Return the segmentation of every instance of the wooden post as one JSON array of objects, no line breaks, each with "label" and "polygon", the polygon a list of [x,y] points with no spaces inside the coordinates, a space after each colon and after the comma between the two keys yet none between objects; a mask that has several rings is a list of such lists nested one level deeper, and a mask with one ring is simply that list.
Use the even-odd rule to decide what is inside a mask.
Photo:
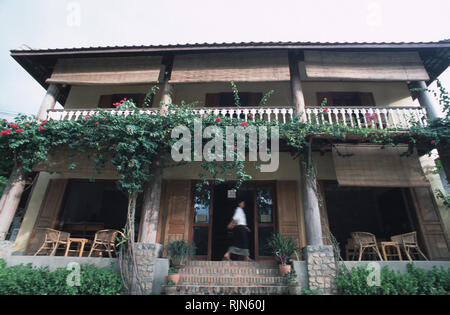
[{"label": "wooden post", "polygon": [[[425,108],[427,112],[428,118],[433,119],[435,119],[443,117],[442,109],[441,111],[439,107],[439,106],[436,105],[431,96],[429,92],[425,90],[421,91],[415,92],[412,92],[412,94],[416,95],[419,101],[420,106]],[[426,89],[427,89],[427,84],[423,81],[418,81],[411,83],[411,87],[415,88]]]},{"label": "wooden post", "polygon": [[290,77],[290,83],[291,91],[292,103],[297,113],[300,117],[301,122],[306,122],[306,113],[305,104],[302,86],[298,64],[300,57],[297,52],[293,51],[289,51],[288,56],[289,61]]},{"label": "wooden post", "polygon": [[159,216],[161,200],[162,175],[161,162],[159,158],[154,162],[156,165],[153,175],[144,192],[144,196],[141,219],[140,228],[140,243],[156,243],[156,239]]},{"label": "wooden post", "polygon": [[38,114],[38,119],[42,120],[46,119],[47,115],[47,110],[52,109],[54,109],[56,104],[59,92],[59,87],[55,84],[50,84],[48,88],[45,96],[41,104]]},{"label": "wooden post", "polygon": [[0,241],[6,239],[6,236],[11,225],[22,195],[25,185],[25,176],[22,168],[16,165],[13,169],[6,187],[0,200]]},{"label": "wooden post", "polygon": [[172,95],[173,91],[172,86],[169,82],[168,80],[165,80],[163,84],[162,91],[161,102],[161,106],[160,110],[162,115],[164,115],[167,111],[167,104],[172,104]]},{"label": "wooden post", "polygon": [[300,160],[301,181],[302,193],[302,201],[305,220],[305,224],[307,241],[307,245],[323,245],[323,241],[321,219],[318,194],[319,194],[316,175],[312,166],[311,157],[311,147],[312,143],[311,139],[309,144],[310,148],[307,157]]}]

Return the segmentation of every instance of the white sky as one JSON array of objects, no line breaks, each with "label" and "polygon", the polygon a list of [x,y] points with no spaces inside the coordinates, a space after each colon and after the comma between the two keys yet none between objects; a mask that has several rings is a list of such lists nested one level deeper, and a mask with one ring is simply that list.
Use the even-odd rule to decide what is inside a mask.
[{"label": "white sky", "polygon": [[[163,44],[205,42],[273,41],[432,41],[450,38],[450,0],[338,0],[271,0],[147,0],[0,0],[0,117],[5,117],[5,111],[14,112],[36,113],[45,92],[9,55],[9,50],[25,44],[33,48],[77,47],[84,46]],[[450,88],[450,74],[448,69],[441,79]]]}]

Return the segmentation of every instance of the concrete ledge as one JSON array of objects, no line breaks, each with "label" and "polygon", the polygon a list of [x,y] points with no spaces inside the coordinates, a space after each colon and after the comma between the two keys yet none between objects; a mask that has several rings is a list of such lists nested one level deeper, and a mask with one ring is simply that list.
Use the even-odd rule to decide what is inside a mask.
[{"label": "concrete ledge", "polygon": [[359,266],[367,266],[367,264],[377,262],[382,268],[386,266],[391,269],[397,271],[397,270],[403,273],[407,273],[407,264],[413,263],[415,267],[420,268],[427,270],[431,270],[434,266],[438,267],[442,267],[446,269],[450,268],[450,261],[344,261],[343,264],[349,269],[353,268],[353,267],[357,268]]},{"label": "concrete ledge", "polygon": [[117,272],[119,272],[118,258],[109,258],[87,257],[73,257],[51,256],[9,256],[3,258],[6,262],[8,266],[11,266],[23,264],[25,265],[30,263],[35,267],[43,267],[47,266],[52,271],[58,268],[66,268],[69,263],[73,262],[81,264],[91,264],[100,267],[108,268],[111,267]]},{"label": "concrete ledge", "polygon": [[308,281],[307,266],[306,261],[299,261],[295,260],[294,262],[293,260],[293,269],[295,270],[296,276],[296,280],[302,289],[304,288],[307,289],[308,287]]}]

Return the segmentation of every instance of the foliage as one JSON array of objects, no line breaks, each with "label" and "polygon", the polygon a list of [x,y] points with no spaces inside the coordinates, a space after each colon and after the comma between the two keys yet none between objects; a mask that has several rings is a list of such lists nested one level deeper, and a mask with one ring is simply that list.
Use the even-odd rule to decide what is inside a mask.
[{"label": "foliage", "polygon": [[433,267],[433,269],[428,271],[414,266],[413,264],[407,264],[407,273],[402,274],[398,271],[390,270],[386,265],[381,271],[380,286],[369,286],[367,279],[372,271],[362,266],[348,270],[344,265],[340,270],[337,279],[337,286],[340,294],[349,295],[423,295],[450,294],[450,269],[439,268]]},{"label": "foliage", "polygon": [[103,268],[92,265],[81,265],[80,272],[80,286],[68,286],[67,281],[72,271],[65,268],[59,268],[54,271],[50,271],[47,267],[34,268],[31,264],[7,267],[6,262],[0,258],[0,295],[117,295],[123,293],[123,287],[120,275],[110,268]]},{"label": "foliage", "polygon": [[294,255],[298,250],[298,248],[294,241],[291,237],[287,237],[280,233],[272,235],[267,244],[267,246],[271,251],[274,256],[278,257],[281,264],[287,264],[288,260],[289,260],[290,256]]},{"label": "foliage", "polygon": [[167,285],[171,286],[175,286],[176,284],[174,281],[170,280],[167,282]]},{"label": "foliage", "polygon": [[181,262],[182,265],[184,262],[195,254],[195,246],[186,242],[186,241],[182,240],[178,240],[176,241],[170,242],[166,245],[166,249],[169,257],[172,263],[175,261],[180,262]]},{"label": "foliage", "polygon": [[169,267],[168,273],[171,274],[177,274],[179,273],[179,269],[177,268],[171,267],[170,269]]},{"label": "foliage", "polygon": [[285,275],[287,282],[288,285],[291,286],[297,286],[298,284],[298,282],[296,280],[296,274],[294,270],[291,271]]},{"label": "foliage", "polygon": [[321,295],[323,294],[321,290],[312,290],[303,288],[300,292],[300,295]]},{"label": "foliage", "polygon": [[3,191],[5,188],[7,184],[8,180],[9,179],[3,176],[0,176],[0,196],[2,195]]}]

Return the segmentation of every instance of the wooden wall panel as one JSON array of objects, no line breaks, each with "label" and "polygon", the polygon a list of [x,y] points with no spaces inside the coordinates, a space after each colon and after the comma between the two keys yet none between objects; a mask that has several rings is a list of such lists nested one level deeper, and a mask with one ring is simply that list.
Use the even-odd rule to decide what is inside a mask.
[{"label": "wooden wall panel", "polygon": [[278,229],[280,233],[286,236],[292,237],[296,241],[298,246],[301,247],[300,237],[301,239],[301,228],[300,221],[298,215],[299,211],[299,200],[298,195],[299,191],[298,188],[297,181],[277,181],[277,192],[278,224],[279,228]]},{"label": "wooden wall panel", "polygon": [[26,254],[34,254],[41,244],[42,244],[44,237],[43,233],[38,228],[57,228],[59,225],[59,221],[64,200],[66,190],[68,183],[68,179],[54,179],[49,181],[46,193],[43,201],[31,236],[26,250]]},{"label": "wooden wall panel", "polygon": [[411,194],[414,206],[416,210],[420,231],[430,260],[450,260],[450,252],[449,241],[445,230],[442,224],[442,220],[440,216],[438,208],[436,204],[430,188],[411,188]]},{"label": "wooden wall panel", "polygon": [[167,206],[168,216],[166,222],[165,236],[164,239],[166,244],[171,241],[183,239],[188,240],[188,236],[190,224],[191,190],[191,182],[188,180],[174,180],[167,183]]}]

